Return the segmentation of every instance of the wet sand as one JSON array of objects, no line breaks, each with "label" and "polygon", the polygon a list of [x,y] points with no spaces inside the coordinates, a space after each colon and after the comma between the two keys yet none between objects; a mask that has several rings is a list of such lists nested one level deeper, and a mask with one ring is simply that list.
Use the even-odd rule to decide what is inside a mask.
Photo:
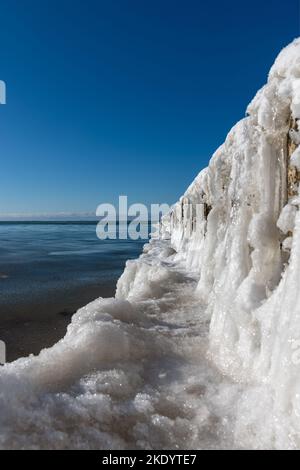
[{"label": "wet sand", "polygon": [[71,289],[63,292],[55,292],[42,299],[37,303],[12,303],[6,304],[0,303],[0,339],[6,343],[7,351],[7,363],[30,354],[38,354],[42,349],[50,347],[63,337],[71,320],[72,315],[80,308],[98,297],[111,297],[115,295],[116,282],[110,281],[101,285],[94,285],[87,287],[80,287],[75,290]]}]

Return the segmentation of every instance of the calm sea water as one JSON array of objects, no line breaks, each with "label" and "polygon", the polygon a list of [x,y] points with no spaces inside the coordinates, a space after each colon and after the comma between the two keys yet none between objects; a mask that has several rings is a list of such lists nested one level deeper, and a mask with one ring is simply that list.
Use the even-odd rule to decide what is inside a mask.
[{"label": "calm sea water", "polygon": [[96,234],[96,224],[78,223],[45,223],[41,224],[33,223],[0,223],[0,304],[11,304],[41,301],[51,294],[56,296],[61,292],[68,292],[86,287],[116,282],[124,268],[126,260],[138,257],[146,240],[133,241],[129,240],[110,240],[100,241]]},{"label": "calm sea water", "polygon": [[105,297],[114,296],[116,283],[124,268],[126,260],[138,257],[146,240],[109,240],[101,241],[96,237],[96,223],[0,223],[0,339],[5,340],[8,346],[8,355],[10,360],[32,353],[38,353],[43,347],[51,345],[64,335],[72,313],[82,306],[100,296]]}]

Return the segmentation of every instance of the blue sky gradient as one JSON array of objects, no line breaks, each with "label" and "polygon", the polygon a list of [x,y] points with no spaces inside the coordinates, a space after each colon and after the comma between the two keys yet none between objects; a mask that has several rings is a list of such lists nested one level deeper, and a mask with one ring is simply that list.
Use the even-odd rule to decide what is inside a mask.
[{"label": "blue sky gradient", "polygon": [[94,211],[98,204],[105,202],[116,203],[120,194],[128,194],[130,203],[174,203],[199,171],[206,166],[212,153],[223,141],[230,128],[244,115],[247,104],[266,80],[268,71],[279,51],[299,34],[299,0],[289,0],[288,5],[276,0],[243,2],[234,0],[207,2],[192,0],[110,0],[0,0],[1,27],[0,32],[0,79],[7,83],[7,105],[0,107],[1,168],[0,175],[0,213]]}]

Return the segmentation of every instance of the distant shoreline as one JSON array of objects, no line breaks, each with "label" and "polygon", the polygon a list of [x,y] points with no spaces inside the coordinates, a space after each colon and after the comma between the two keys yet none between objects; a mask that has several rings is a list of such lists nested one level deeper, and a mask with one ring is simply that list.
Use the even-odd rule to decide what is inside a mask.
[{"label": "distant shoreline", "polygon": [[[0,225],[96,225],[101,221],[99,220],[82,221],[74,220],[65,221],[49,220],[13,220],[0,220]],[[122,222],[118,221],[117,220],[116,225],[124,224],[124,225],[128,224],[134,220],[135,219],[132,220],[128,220],[128,222]],[[145,224],[149,224],[152,222],[148,221],[142,221],[140,223]]]},{"label": "distant shoreline", "polygon": [[80,221],[76,220],[72,221],[66,221],[46,220],[48,221],[40,220],[17,220],[19,221],[13,220],[0,220],[0,225],[53,225],[96,225],[99,221],[100,220],[84,221]]}]

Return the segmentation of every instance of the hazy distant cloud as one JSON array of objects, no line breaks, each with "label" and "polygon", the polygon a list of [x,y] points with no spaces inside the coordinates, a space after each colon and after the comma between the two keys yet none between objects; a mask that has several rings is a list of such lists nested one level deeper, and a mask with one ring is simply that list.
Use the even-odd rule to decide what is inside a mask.
[{"label": "hazy distant cloud", "polygon": [[30,221],[41,220],[78,220],[76,221],[85,220],[96,220],[96,216],[95,212],[53,212],[51,213],[0,213],[0,221],[8,221],[12,220],[21,221],[26,220]]}]

